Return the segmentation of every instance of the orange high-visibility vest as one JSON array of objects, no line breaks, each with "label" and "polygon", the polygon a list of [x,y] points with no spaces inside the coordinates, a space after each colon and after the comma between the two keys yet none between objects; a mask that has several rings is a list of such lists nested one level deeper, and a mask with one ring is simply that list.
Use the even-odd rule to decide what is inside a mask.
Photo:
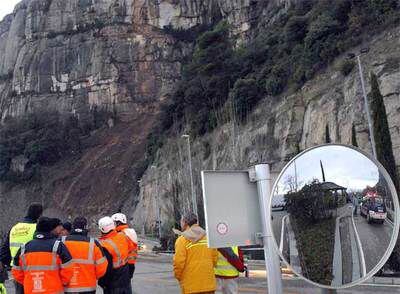
[{"label": "orange high-visibility vest", "polygon": [[123,233],[119,233],[114,230],[100,238],[101,244],[111,255],[113,260],[113,268],[116,269],[121,267],[127,264],[128,257],[129,247],[128,241],[126,237]]},{"label": "orange high-visibility vest", "polygon": [[128,258],[127,262],[129,263],[127,264],[135,264],[137,260],[138,252],[138,243],[131,239],[129,232],[126,231],[130,229],[129,228],[128,225],[119,225],[121,226],[117,226],[116,229],[119,232],[124,233],[128,241],[129,247]]},{"label": "orange high-visibility vest", "polygon": [[100,248],[95,243],[95,239],[86,237],[82,241],[74,236],[80,237],[82,235],[71,235],[62,237],[62,241],[68,249],[72,257],[73,276],[72,276],[71,280],[64,290],[66,292],[85,292],[96,291],[97,280],[103,276],[106,272],[108,263]]},{"label": "orange high-visibility vest", "polygon": [[[73,274],[71,259],[67,262],[63,263],[57,252],[60,245],[60,241],[52,240],[34,240],[22,246],[18,260],[18,265],[14,265],[12,269],[12,273],[16,281],[22,285],[23,285],[25,293],[32,293],[49,294],[64,293],[64,285],[69,282]],[[46,251],[26,250],[32,247],[29,245],[35,244],[35,248],[39,248],[38,242],[44,242],[48,241],[54,243],[51,250]],[[65,253],[70,258],[69,253]]]}]

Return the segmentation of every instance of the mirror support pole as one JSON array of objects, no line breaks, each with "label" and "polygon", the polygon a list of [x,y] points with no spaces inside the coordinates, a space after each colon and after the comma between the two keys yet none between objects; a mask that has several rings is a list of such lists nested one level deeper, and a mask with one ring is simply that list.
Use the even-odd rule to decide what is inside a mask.
[{"label": "mirror support pole", "polygon": [[255,166],[255,173],[258,191],[261,214],[263,230],[263,242],[265,259],[267,276],[268,294],[282,294],[282,280],[279,255],[274,251],[274,237],[269,225],[271,221],[272,214],[269,205],[272,200],[272,182],[270,170],[270,166],[267,164],[260,164]]}]

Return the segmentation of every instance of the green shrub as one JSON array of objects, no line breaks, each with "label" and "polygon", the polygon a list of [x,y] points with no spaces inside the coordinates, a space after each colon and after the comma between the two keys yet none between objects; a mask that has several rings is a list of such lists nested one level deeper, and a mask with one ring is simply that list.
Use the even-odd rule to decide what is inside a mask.
[{"label": "green shrub", "polygon": [[352,60],[343,60],[340,65],[340,72],[345,76],[349,75],[352,71],[355,65],[355,62]]},{"label": "green shrub", "polygon": [[[399,5],[397,0],[367,0],[363,1],[345,0],[330,1],[326,0],[301,0],[285,14],[281,14],[273,24],[265,27],[260,27],[256,37],[247,44],[233,49],[234,40],[230,38],[228,25],[223,21],[202,34],[196,39],[196,48],[192,57],[184,66],[181,80],[172,94],[168,105],[163,106],[162,119],[157,131],[161,136],[174,125],[179,131],[184,125],[189,125],[191,134],[195,136],[212,131],[218,123],[217,113],[223,109],[228,97],[232,96],[241,119],[266,95],[278,96],[285,90],[298,89],[318,72],[323,69],[338,56],[373,33],[381,31],[388,26],[400,23]],[[164,31],[182,40],[191,40],[186,31],[174,30],[167,26]],[[351,63],[345,63],[340,69],[345,76],[353,69]]]},{"label": "green shrub", "polygon": [[263,96],[264,92],[258,85],[256,79],[240,79],[236,81],[234,86],[231,92],[235,107],[236,116],[242,121],[246,118],[247,115],[260,99]]},{"label": "green shrub", "polygon": [[[68,154],[73,153],[80,152],[81,148],[81,143],[80,139],[82,132],[75,117],[63,117],[55,112],[47,112],[39,114],[30,114],[18,119],[13,118],[6,120],[0,129],[0,180],[10,180],[16,182],[32,179],[31,178],[40,171],[40,166],[53,164]],[[24,173],[19,175],[10,171],[11,160],[19,155],[23,155],[29,160]]]}]

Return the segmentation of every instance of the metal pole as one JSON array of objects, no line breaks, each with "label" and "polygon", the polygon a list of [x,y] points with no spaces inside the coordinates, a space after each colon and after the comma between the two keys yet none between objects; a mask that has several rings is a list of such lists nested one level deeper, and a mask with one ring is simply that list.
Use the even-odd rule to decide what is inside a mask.
[{"label": "metal pole", "polygon": [[272,232],[269,225],[271,221],[272,212],[269,208],[272,200],[272,195],[271,191],[272,187],[270,169],[269,164],[261,164],[255,166],[256,177],[259,199],[263,230],[263,241],[268,287],[268,294],[282,294],[282,281],[279,255],[275,252],[273,244],[274,240]]},{"label": "metal pole", "polygon": [[374,158],[377,159],[376,147],[375,142],[374,132],[372,124],[372,121],[370,113],[368,100],[366,92],[364,79],[363,75],[363,71],[361,63],[360,55],[357,55],[358,66],[359,68],[359,72],[361,83],[363,94],[364,100],[368,123],[370,136],[373,154]]},{"label": "metal pole", "polygon": [[[156,187],[156,194],[155,198],[156,212],[157,221],[158,229],[158,234],[160,240],[161,238],[161,226],[160,211],[159,196],[158,183],[158,179],[157,175],[155,179]],[[150,167],[154,169],[157,167],[153,165],[153,166]]]},{"label": "metal pole", "polygon": [[194,190],[193,177],[192,164],[191,155],[190,136],[188,135],[186,136],[187,140],[188,147],[189,165],[190,172],[191,188],[192,200],[193,212],[197,215],[198,215],[197,202],[196,196]]},{"label": "metal pole", "polygon": [[161,235],[162,237],[161,230],[161,226],[160,209],[159,197],[158,184],[158,178],[156,178],[156,200],[155,198],[156,204],[156,208],[158,228],[159,238],[161,241]]}]

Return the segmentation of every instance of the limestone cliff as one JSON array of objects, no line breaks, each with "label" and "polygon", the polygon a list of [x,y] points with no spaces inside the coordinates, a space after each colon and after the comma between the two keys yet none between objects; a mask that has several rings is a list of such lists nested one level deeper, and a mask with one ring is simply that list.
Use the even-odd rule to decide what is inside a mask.
[{"label": "limestone cliff", "polygon": [[[162,222],[166,224],[189,203],[190,187],[187,164],[187,149],[179,134],[170,138],[158,153],[153,168],[143,166],[146,138],[157,120],[161,103],[167,99],[180,75],[183,61],[193,50],[193,42],[176,39],[169,31],[182,30],[189,32],[200,25],[207,25],[226,18],[239,42],[245,42],[253,37],[259,26],[266,26],[297,0],[42,0],[23,0],[16,6],[15,11],[0,23],[0,117],[2,121],[34,112],[39,114],[54,111],[75,116],[82,125],[92,123],[94,109],[102,109],[116,113],[117,123],[95,131],[83,139],[83,153],[72,155],[53,165],[42,168],[40,180],[21,184],[0,183],[1,230],[5,230],[22,215],[25,207],[33,200],[42,201],[46,207],[46,214],[67,218],[83,213],[95,221],[97,217],[121,209],[127,213],[137,228],[153,228],[156,217],[155,208],[158,202],[161,208]],[[219,126],[215,131],[193,142],[192,151],[196,193],[200,199],[200,170],[205,169],[222,169],[245,168],[258,161],[272,160],[276,162],[272,169],[279,170],[289,158],[301,150],[324,141],[327,125],[333,142],[350,143],[352,130],[354,125],[359,146],[369,152],[367,124],[363,110],[359,80],[355,69],[347,78],[341,75],[334,64],[293,95],[272,99],[267,98],[258,105],[245,124],[232,123]],[[399,63],[399,31],[397,27],[370,40],[371,53],[363,60],[367,72],[371,70],[377,73],[385,100],[396,162],[400,166]],[[139,187],[137,181],[145,171]],[[161,198],[157,203],[157,192]]]},{"label": "limestone cliff", "polygon": [[46,213],[66,217],[83,213],[95,219],[99,215],[112,212],[122,207],[133,209],[138,202],[138,188],[136,180],[142,173],[146,138],[153,125],[161,102],[168,98],[174,84],[180,77],[182,59],[193,51],[193,43],[180,41],[165,32],[165,26],[177,30],[189,30],[200,25],[208,25],[225,17],[232,25],[234,33],[246,40],[257,23],[271,13],[274,7],[287,5],[293,1],[272,0],[255,1],[189,0],[22,0],[0,24],[0,120],[4,121],[12,117],[17,118],[29,113],[39,114],[56,111],[62,115],[72,115],[78,119],[81,126],[93,123],[93,112],[100,109],[115,113],[118,121],[115,127],[92,132],[90,137],[83,138],[83,151],[41,170],[41,180],[20,184],[0,183],[0,205],[2,212],[2,230],[6,228],[23,214],[25,207],[33,200],[42,201],[46,207]]},{"label": "limestone cliff", "polygon": [[[236,123],[233,119],[229,124],[221,125],[213,132],[192,142],[192,152],[195,188],[199,204],[202,197],[200,170],[241,170],[259,162],[273,162],[272,168],[273,172],[280,172],[286,162],[300,151],[315,145],[325,143],[326,137],[326,128],[329,128],[330,141],[352,145],[352,127],[356,132],[356,139],[359,147],[367,152],[372,153],[368,132],[368,128],[358,70],[356,66],[346,78],[340,73],[339,64],[347,56],[340,56],[327,70],[305,84],[302,89],[288,96],[284,95],[277,100],[267,97],[257,106],[244,125]],[[148,169],[143,177],[138,206],[132,212],[135,224],[139,227],[153,228],[156,220],[157,191],[159,191],[162,221],[165,225],[165,229],[173,223],[171,217],[189,208],[191,201],[190,179],[188,165],[188,151],[185,139],[178,134],[175,138],[171,138],[158,154],[154,164],[157,168]],[[398,49],[400,42],[399,28],[398,27],[377,36],[364,45],[372,49],[362,60],[366,79],[368,81],[367,73],[372,71],[377,74],[384,99],[397,169],[400,165],[400,135],[399,131],[400,121],[400,53]],[[367,82],[367,92],[371,91]],[[352,48],[355,52],[361,48]]]}]

